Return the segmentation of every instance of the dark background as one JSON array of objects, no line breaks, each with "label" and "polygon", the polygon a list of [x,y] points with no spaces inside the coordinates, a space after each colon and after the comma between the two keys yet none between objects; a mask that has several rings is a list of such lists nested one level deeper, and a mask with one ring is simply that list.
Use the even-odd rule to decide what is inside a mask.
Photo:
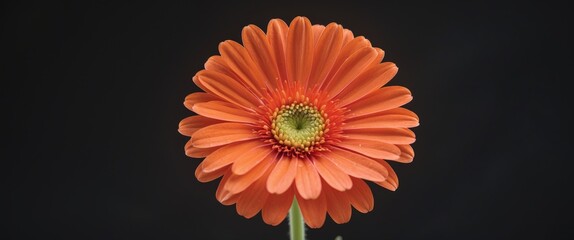
[{"label": "dark background", "polygon": [[260,216],[247,220],[236,214],[234,207],[222,206],[214,197],[217,181],[205,184],[197,182],[193,173],[200,160],[186,157],[182,148],[188,139],[177,132],[178,121],[191,114],[182,104],[184,97],[197,89],[190,79],[217,50],[218,43],[227,39],[239,41],[242,27],[252,23],[265,28],[270,18],[281,18],[288,22],[298,15],[308,16],[313,23],[327,24],[334,21],[371,40],[372,44],[387,51],[385,60],[395,62],[401,71],[389,85],[402,85],[411,89],[415,99],[406,106],[420,115],[421,126],[416,128],[415,159],[410,165],[393,164],[401,181],[396,193],[374,186],[375,210],[367,214],[354,213],[350,224],[338,225],[328,219],[322,229],[308,231],[308,239],[331,239],[340,234],[345,240],[362,239],[507,239],[516,237],[558,239],[573,235],[571,184],[572,169],[571,140],[566,125],[572,122],[572,107],[567,102],[572,77],[571,20],[566,6],[549,3],[531,3],[527,1],[470,3],[462,1],[447,3],[428,1],[423,3],[398,1],[325,3],[300,2],[224,3],[218,1],[165,3],[99,1],[95,2],[2,2],[2,75],[0,91],[2,97],[3,141],[1,154],[3,178],[8,183],[1,197],[8,202],[3,216],[7,221],[1,234],[10,239],[288,239],[286,222],[275,228],[264,224]]}]

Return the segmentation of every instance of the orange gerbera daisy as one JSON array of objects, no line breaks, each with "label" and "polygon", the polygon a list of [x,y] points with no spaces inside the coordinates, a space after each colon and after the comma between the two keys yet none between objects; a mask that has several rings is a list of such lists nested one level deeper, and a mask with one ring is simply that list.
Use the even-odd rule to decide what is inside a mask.
[{"label": "orange gerbera daisy", "polygon": [[397,176],[386,160],[407,163],[413,160],[414,152],[410,144],[415,141],[415,135],[409,128],[420,125],[416,113],[400,107],[412,99],[410,90],[399,86],[383,86],[396,75],[398,68],[392,62],[382,62],[384,51],[371,45],[363,36],[354,37],[352,32],[335,23],[326,26],[314,25],[306,17],[297,17],[288,25],[280,19],[270,20],[266,32],[251,24],[242,30],[242,44],[228,40],[219,44],[220,55],[210,57],[205,64],[205,69],[198,72],[193,78],[194,83],[205,91],[189,94],[183,104],[197,115],[186,118],[179,123],[179,133],[192,138],[185,146],[186,155],[196,158],[205,158],[194,172],[199,181],[208,182],[222,177],[215,197],[224,205],[236,204],[237,213],[249,219],[261,211],[263,220],[269,225],[277,225],[284,220],[295,198],[298,203],[306,224],[313,228],[321,227],[328,213],[337,224],[350,221],[352,207],[363,213],[372,210],[374,205],[372,193],[365,180],[394,191],[398,186]]}]

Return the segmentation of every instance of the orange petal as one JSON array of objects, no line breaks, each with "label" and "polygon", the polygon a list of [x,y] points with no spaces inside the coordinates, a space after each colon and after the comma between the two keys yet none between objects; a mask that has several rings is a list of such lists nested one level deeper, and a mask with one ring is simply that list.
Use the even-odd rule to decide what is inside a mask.
[{"label": "orange petal", "polygon": [[309,87],[311,88],[315,87],[315,84],[322,83],[325,79],[330,71],[342,47],[343,41],[343,31],[341,26],[335,23],[330,23],[326,28],[318,39],[313,57],[313,67],[309,79]]},{"label": "orange petal", "polygon": [[378,115],[386,115],[388,114],[393,115],[393,114],[410,116],[411,117],[417,119],[418,122],[419,118],[418,115],[410,110],[407,109],[402,107],[397,107],[399,108],[395,108],[382,112],[375,114]]},{"label": "orange petal", "polygon": [[259,138],[259,135],[253,131],[253,127],[245,124],[239,123],[221,123],[215,124],[199,129],[192,135],[192,142],[194,147],[205,148],[209,148],[224,145],[235,142],[244,141]]},{"label": "orange petal", "polygon": [[416,141],[414,132],[408,129],[404,128],[374,128],[370,129],[355,129],[345,130],[344,134],[346,138],[361,140],[373,140],[380,141],[392,144],[410,144]]},{"label": "orange petal", "polygon": [[353,35],[352,31],[351,31],[348,29],[343,29],[343,45],[345,45],[350,42],[354,39],[354,35]]},{"label": "orange petal", "polygon": [[[261,162],[255,166],[248,172],[242,175],[232,174],[229,179],[226,186],[226,190],[227,190],[233,193],[238,193],[243,191],[256,181],[260,179],[269,169],[275,163],[274,159],[268,162],[266,158],[266,161]],[[241,155],[240,159],[244,159],[246,157]]]},{"label": "orange petal", "polygon": [[233,71],[226,63],[224,59],[221,56],[215,55],[209,58],[204,65],[205,70],[215,71],[223,74],[229,77],[234,79],[238,79],[239,77]]},{"label": "orange petal", "polygon": [[401,154],[399,159],[393,161],[395,161],[403,163],[409,163],[413,161],[415,154],[413,149],[411,145],[405,144],[406,145],[400,144],[402,145],[397,145],[401,151]]},{"label": "orange petal", "polygon": [[197,115],[195,116],[191,116],[186,118],[181,121],[180,121],[179,125],[178,130],[182,135],[190,137],[198,130],[207,126],[214,125],[212,124],[222,123],[222,121]]},{"label": "orange petal", "polygon": [[296,17],[291,23],[289,28],[286,53],[286,59],[287,77],[288,81],[299,83],[298,86],[302,86],[303,89],[306,89],[309,76],[312,65],[313,53],[313,33],[310,21],[304,17]]},{"label": "orange petal", "polygon": [[354,117],[346,121],[350,122],[352,121],[365,119],[379,117],[377,116],[396,115],[400,115],[408,117],[416,120],[416,126],[411,126],[409,127],[414,127],[418,126],[419,122],[418,124],[419,119],[418,115],[410,110],[407,109],[402,107],[397,107],[399,108],[395,108],[380,112],[373,113],[366,116],[358,117]]},{"label": "orange petal", "polygon": [[318,172],[321,176],[330,186],[339,191],[344,191],[350,189],[352,186],[352,182],[350,177],[336,165],[332,162],[322,157],[313,158],[313,162]]},{"label": "orange petal", "polygon": [[365,117],[351,119],[346,121],[342,128],[343,130],[356,129],[388,128],[409,128],[418,126],[419,124],[418,116],[410,111],[397,110],[401,108],[397,108],[395,109],[389,110],[376,115],[365,116]]},{"label": "orange petal", "polygon": [[384,181],[381,182],[377,182],[375,183],[389,190],[394,191],[398,188],[399,184],[398,177],[394,170],[393,169],[386,161],[382,160],[380,161],[379,161],[382,165],[386,167],[389,172],[389,174],[388,178]]},{"label": "orange petal", "polygon": [[325,86],[332,80],[333,76],[337,73],[339,69],[346,60],[356,52],[361,49],[365,47],[372,47],[368,40],[361,36],[353,39],[342,47],[341,51],[339,53],[335,62],[323,84],[322,88],[325,89]]},{"label": "orange petal", "polygon": [[302,198],[307,199],[316,199],[321,192],[321,179],[315,167],[310,159],[306,158],[302,159],[298,158],[298,162],[297,173],[295,178],[295,182],[298,192]]},{"label": "orange petal", "polygon": [[264,81],[271,90],[275,90],[277,87],[277,82],[279,78],[279,75],[276,62],[266,36],[264,32],[258,27],[254,25],[245,26],[242,32],[242,37],[243,43],[249,54],[255,63],[259,68],[264,76],[266,81]]},{"label": "orange petal", "polygon": [[259,69],[253,61],[246,49],[240,44],[236,42],[231,40],[227,40],[219,44],[219,50],[222,56],[226,63],[229,67],[239,78],[238,78],[243,84],[245,86],[258,96],[262,96],[263,91],[266,86],[263,80],[263,76]]},{"label": "orange petal", "polygon": [[324,194],[319,195],[319,197],[315,199],[305,199],[297,193],[296,198],[298,203],[305,222],[310,228],[320,228],[324,223],[326,216],[327,206],[325,196]]},{"label": "orange petal", "polygon": [[345,106],[359,99],[380,88],[391,80],[395,76],[398,71],[398,69],[394,63],[389,62],[385,62],[374,67],[368,69],[361,74],[341,92],[338,96],[341,106]]},{"label": "orange petal", "polygon": [[195,171],[195,175],[198,180],[199,181],[204,183],[212,181],[222,176],[227,172],[228,172],[228,167],[225,167],[215,171],[211,172],[204,172],[203,169],[203,163],[200,163],[196,169]]},{"label": "orange petal", "polygon": [[186,96],[185,100],[184,101],[184,106],[190,110],[192,110],[193,105],[198,103],[212,101],[216,100],[220,100],[219,98],[211,94],[203,92],[195,92]]},{"label": "orange petal", "polygon": [[[346,42],[344,42],[344,44],[343,48],[339,57],[341,61],[343,61],[350,56],[356,51],[364,47],[371,47],[370,41],[363,37],[364,36],[360,36],[355,38],[350,39],[350,41]],[[344,31],[344,41],[346,40],[345,38],[345,34],[349,34],[349,32]]]},{"label": "orange petal", "polygon": [[353,186],[350,190],[345,192],[352,206],[360,212],[362,213],[366,213],[372,210],[374,206],[374,201],[372,193],[369,187],[362,179],[352,178],[353,182]]},{"label": "orange petal", "polygon": [[270,145],[261,145],[261,146],[251,149],[241,155],[241,158],[237,158],[232,167],[232,172],[237,175],[241,175],[245,174],[261,162],[264,161],[276,163],[277,159],[276,160],[277,155],[271,147]]},{"label": "orange petal", "polygon": [[195,104],[192,110],[198,114],[204,116],[215,119],[234,122],[253,123],[257,121],[251,113],[244,110],[238,108],[232,104],[226,102],[220,101],[212,101],[208,102],[200,103]]},{"label": "orange petal", "polygon": [[325,187],[323,191],[324,191],[327,204],[327,211],[330,216],[336,223],[341,224],[348,222],[350,219],[352,214],[352,210],[351,205],[346,193],[338,191],[329,187]]},{"label": "orange petal", "polygon": [[412,97],[411,92],[406,88],[399,86],[389,86],[377,90],[363,98],[353,103],[348,105],[347,108],[350,109],[349,118],[358,117],[370,114],[381,112],[399,107],[411,101]]},{"label": "orange petal", "polygon": [[195,158],[203,158],[207,156],[217,150],[220,147],[208,148],[199,148],[193,147],[193,145],[191,139],[185,144],[185,154],[190,157]]},{"label": "orange petal", "polygon": [[332,98],[336,96],[354,80],[375,58],[377,55],[377,51],[370,47],[365,47],[355,52],[348,58],[344,61],[330,81],[328,87],[324,88],[327,90],[327,96]]},{"label": "orange petal", "polygon": [[[319,38],[325,29],[326,27],[323,25],[316,24],[312,26],[313,35],[313,39],[314,46],[318,46],[317,45],[317,41],[318,43]],[[318,47],[314,47],[316,48]]]},{"label": "orange petal", "polygon": [[292,184],[295,178],[297,171],[297,160],[295,156],[293,158],[283,155],[277,162],[268,179],[267,184],[267,190],[271,193],[280,194],[286,191]]},{"label": "orange petal", "polygon": [[237,201],[236,209],[239,215],[250,218],[256,215],[263,207],[270,193],[267,192],[265,184],[267,179],[268,173],[252,185],[246,190],[242,193]]},{"label": "orange petal", "polygon": [[[287,80],[286,65],[286,55],[287,37],[289,29],[287,25],[283,20],[279,19],[273,19],[268,23],[267,34],[267,38],[273,54],[275,58],[279,72],[280,80]],[[279,81],[277,85],[281,85],[281,81]]]},{"label": "orange petal", "polygon": [[220,148],[205,158],[203,162],[203,171],[208,172],[212,172],[227,166],[234,162],[239,154],[245,152],[246,150],[254,148],[262,144],[262,142],[258,140],[254,140],[252,141],[240,142],[233,144],[227,145]]},{"label": "orange petal", "polygon": [[230,174],[224,174],[222,179],[219,184],[216,193],[216,199],[221,203],[224,205],[231,205],[236,203],[239,197],[239,194],[233,194],[228,191],[225,190],[225,185]]},{"label": "orange petal", "polygon": [[242,85],[235,80],[228,76],[214,71],[204,70],[199,72],[198,72],[197,76],[200,82],[206,89],[208,91],[238,106],[246,108],[252,108],[254,109],[258,106],[262,104],[260,99],[259,99],[252,94]]},{"label": "orange petal", "polygon": [[385,52],[380,48],[374,48],[377,52],[377,56],[371,63],[368,67],[369,68],[375,67],[375,66],[379,65],[382,61],[385,55]]},{"label": "orange petal", "polygon": [[332,152],[328,152],[323,154],[324,158],[329,160],[343,171],[349,175],[356,177],[361,178],[372,181],[384,181],[388,173],[387,173],[386,169],[374,160],[363,156],[359,154],[351,152],[350,151],[338,148],[333,148]]},{"label": "orange petal", "polygon": [[398,159],[401,152],[399,148],[395,145],[374,140],[368,140],[364,139],[360,140],[352,139],[346,139],[337,144],[337,146],[347,149],[366,156],[371,158],[380,159]]},{"label": "orange petal", "polygon": [[197,76],[198,75],[196,75],[192,77],[192,80],[196,86],[197,86],[201,89],[207,92],[209,92],[205,86],[204,87],[203,83],[200,82]]},{"label": "orange petal", "polygon": [[289,188],[287,191],[282,194],[271,194],[269,195],[265,204],[262,210],[262,217],[265,223],[270,225],[275,226],[279,225],[286,217],[293,202],[294,197],[294,193],[293,188]]}]

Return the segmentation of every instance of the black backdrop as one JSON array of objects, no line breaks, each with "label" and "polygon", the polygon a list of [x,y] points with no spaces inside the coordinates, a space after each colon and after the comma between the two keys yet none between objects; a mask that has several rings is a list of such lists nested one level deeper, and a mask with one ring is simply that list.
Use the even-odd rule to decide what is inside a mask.
[{"label": "black backdrop", "polygon": [[415,160],[410,165],[393,164],[400,178],[400,187],[395,193],[374,186],[375,210],[368,214],[354,212],[350,224],[338,225],[328,220],[322,229],[308,231],[308,239],[331,239],[340,234],[346,239],[507,239],[511,237],[558,239],[574,234],[566,219],[572,214],[570,141],[566,125],[572,121],[572,109],[567,102],[572,63],[567,8],[553,3],[531,3],[527,1],[480,3],[427,1],[423,3],[397,1],[326,3],[299,2],[223,3],[218,1],[166,3],[161,1],[122,3],[112,1],[82,2],[2,2],[2,107],[4,127],[2,150],[3,179],[8,183],[2,195],[7,202],[3,235],[13,239],[288,239],[286,222],[275,228],[265,225],[259,215],[249,221],[236,214],[234,207],[220,205],[214,198],[217,182],[201,184],[192,175],[200,160],[187,158],[182,150],[187,138],[177,134],[178,121],[191,114],[182,104],[185,95],[197,90],[190,79],[217,50],[218,43],[227,39],[239,41],[242,27],[252,23],[264,28],[271,18],[281,18],[288,22],[297,15],[308,16],[313,23],[325,24],[335,21],[387,51],[385,60],[395,62],[401,69],[390,85],[402,85],[411,89],[415,99],[406,106],[420,115],[422,125],[416,129]]}]

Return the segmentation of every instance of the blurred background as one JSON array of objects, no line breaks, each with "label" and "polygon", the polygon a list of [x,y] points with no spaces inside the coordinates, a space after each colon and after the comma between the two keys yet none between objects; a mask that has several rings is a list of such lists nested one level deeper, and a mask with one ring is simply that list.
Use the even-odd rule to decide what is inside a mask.
[{"label": "blurred background", "polygon": [[218,53],[218,43],[228,39],[240,41],[243,26],[254,24],[265,29],[269,19],[280,18],[288,22],[301,14],[317,24],[339,23],[386,51],[385,61],[396,62],[400,73],[388,84],[406,86],[413,92],[414,100],[405,106],[420,115],[421,126],[416,128],[415,158],[412,164],[392,164],[399,176],[401,186],[395,193],[373,185],[375,209],[367,214],[353,213],[350,223],[338,225],[328,218],[323,228],[308,231],[308,239],[333,239],[340,234],[346,239],[505,239],[517,237],[564,239],[574,234],[567,220],[572,214],[572,161],[568,126],[572,121],[572,107],[567,102],[572,75],[571,18],[568,8],[554,3],[519,1],[440,2],[380,1],[369,3],[357,1],[317,3],[309,1],[271,2],[200,2],[37,1],[33,2],[8,1],[1,3],[2,77],[0,89],[4,130],[1,155],[3,178],[7,185],[1,196],[8,201],[2,214],[6,221],[2,236],[13,239],[289,239],[287,222],[275,227],[264,224],[260,215],[248,220],[236,214],[234,206],[223,206],[215,199],[216,181],[205,184],[195,180],[194,171],[200,160],[186,157],[183,150],[187,138],[177,133],[178,121],[192,114],[182,105],[185,95],[198,90],[190,80],[209,57]]}]

